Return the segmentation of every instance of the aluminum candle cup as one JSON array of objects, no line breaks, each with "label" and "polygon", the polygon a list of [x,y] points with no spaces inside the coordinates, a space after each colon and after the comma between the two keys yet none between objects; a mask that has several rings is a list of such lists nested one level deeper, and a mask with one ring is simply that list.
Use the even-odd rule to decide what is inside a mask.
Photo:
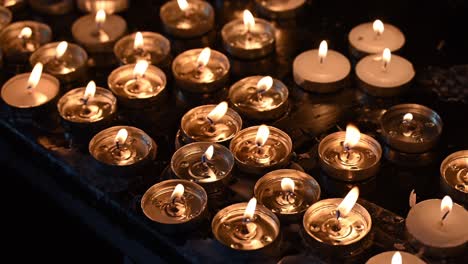
[{"label": "aluminum candle cup", "polygon": [[10,10],[2,6],[0,6],[0,31],[10,23],[12,19],[12,14]]},{"label": "aluminum candle cup", "polygon": [[430,109],[424,106],[416,104],[400,104],[390,108],[381,116],[380,123],[382,130],[382,134],[385,141],[393,148],[400,151],[408,153],[421,153],[429,151],[436,145],[441,134],[443,125],[441,119],[437,113]]},{"label": "aluminum candle cup", "polygon": [[74,1],[72,0],[56,0],[52,1],[48,0],[29,0],[28,2],[32,9],[36,10],[36,11],[44,14],[53,15],[63,15],[70,12],[74,7]]},{"label": "aluminum candle cup", "polygon": [[232,85],[229,91],[229,100],[234,109],[238,112],[245,118],[259,120],[274,120],[284,115],[288,108],[288,96],[289,92],[287,87],[280,81],[267,76],[251,76],[241,80]]},{"label": "aluminum candle cup", "polygon": [[282,220],[297,220],[302,218],[303,214],[307,209],[311,205],[318,201],[321,193],[320,186],[314,178],[303,172],[291,169],[280,169],[268,173],[259,179],[256,183],[254,189],[254,195],[261,204],[268,208]]},{"label": "aluminum candle cup", "polygon": [[249,127],[240,131],[231,141],[230,145],[230,149],[234,156],[236,161],[237,168],[245,173],[250,174],[260,175],[273,170],[283,168],[289,164],[292,151],[292,140],[286,133],[274,127],[262,125],[263,126],[257,126]]},{"label": "aluminum candle cup", "polygon": [[80,10],[84,12],[93,13],[97,12],[97,11],[102,9],[103,10],[108,14],[117,13],[124,11],[128,8],[129,4],[129,0],[77,0],[77,5]]},{"label": "aluminum candle cup", "polygon": [[171,49],[169,40],[160,34],[152,32],[137,32],[130,35],[128,35],[120,39],[114,46],[114,54],[122,64],[131,64],[135,63],[139,60],[145,60],[154,65],[161,67],[169,65],[170,61],[170,49]]},{"label": "aluminum candle cup", "polygon": [[226,56],[219,52],[208,48],[203,49],[194,49],[186,51],[178,55],[174,60],[172,66],[172,70],[176,84],[183,91],[194,93],[209,93],[224,88],[227,83],[229,75],[230,63]]},{"label": "aluminum candle cup", "polygon": [[462,204],[467,205],[468,201],[468,150],[463,150],[453,153],[445,158],[440,167],[440,175],[441,173],[440,183],[442,191],[451,196],[455,200]]},{"label": "aluminum candle cup", "polygon": [[34,52],[29,59],[31,65],[33,66],[40,61],[44,66],[44,71],[52,75],[53,75],[61,81],[66,83],[85,79],[87,72],[87,63],[88,57],[86,51],[78,45],[65,42],[55,42],[44,45]]},{"label": "aluminum candle cup", "polygon": [[221,33],[224,48],[233,56],[243,59],[254,59],[266,56],[275,50],[275,30],[273,25],[267,21],[262,19],[256,18],[247,10],[244,10],[244,19],[236,19],[226,24],[222,29]]},{"label": "aluminum candle cup", "polygon": [[144,214],[158,226],[160,231],[168,233],[177,233],[189,231],[197,227],[203,218],[207,208],[207,195],[204,189],[197,184],[186,180],[168,180],[155,184],[146,191],[141,200],[141,207]]},{"label": "aluminum candle cup", "polygon": [[203,142],[196,142],[184,146],[177,150],[173,155],[171,161],[171,167],[172,171],[177,177],[195,182],[202,186],[205,189],[207,193],[214,193],[218,191],[222,191],[228,183],[231,177],[231,171],[234,165],[234,159],[232,153],[225,147],[219,144]]},{"label": "aluminum candle cup", "polygon": [[259,204],[255,204],[249,207],[253,203],[240,203],[231,205],[219,211],[214,217],[212,223],[212,231],[215,237],[219,242],[228,247],[236,250],[249,251],[263,249],[270,245],[278,238],[280,231],[280,223],[278,218],[267,208]]},{"label": "aluminum candle cup", "polygon": [[396,262],[396,263],[401,264],[401,263],[410,264],[425,264],[427,263],[414,255],[406,252],[398,251],[387,251],[374,256],[369,259],[366,263],[367,264],[381,264],[386,263],[390,264],[394,262],[393,259],[399,258],[400,262]]},{"label": "aluminum candle cup", "polygon": [[276,18],[280,19],[291,18],[295,17],[304,7],[306,2],[305,0],[291,0],[287,1],[277,0],[255,0],[256,6],[259,12],[264,15],[271,18]]},{"label": "aluminum candle cup", "polygon": [[160,10],[160,15],[165,31],[169,34],[181,38],[191,38],[203,35],[209,31],[214,27],[214,11],[212,6],[207,1],[193,0],[188,1],[182,0],[177,0],[179,1],[172,0],[163,5]]}]

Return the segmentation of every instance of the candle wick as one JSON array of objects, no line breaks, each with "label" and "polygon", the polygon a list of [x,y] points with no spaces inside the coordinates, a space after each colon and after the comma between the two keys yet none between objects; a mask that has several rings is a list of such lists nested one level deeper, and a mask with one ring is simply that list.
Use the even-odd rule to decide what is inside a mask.
[{"label": "candle wick", "polygon": [[120,145],[119,141],[116,141],[116,147],[119,151],[120,149]]},{"label": "candle wick", "polygon": [[322,63],[323,65],[324,60],[325,59],[321,56],[319,61],[321,65]]},{"label": "candle wick", "polygon": [[207,160],[208,162],[208,160],[205,154],[203,154],[201,158],[201,163],[202,161],[203,166],[208,167]]},{"label": "candle wick", "polygon": [[341,216],[341,214],[340,210],[336,210],[336,218],[338,221]]},{"label": "candle wick", "polygon": [[214,125],[214,121],[208,116],[206,118],[208,122],[211,127]]},{"label": "candle wick", "polygon": [[448,209],[446,213],[445,211],[445,213],[442,217],[441,220],[441,224],[442,226],[444,221],[448,215],[450,211]]},{"label": "candle wick", "polygon": [[386,71],[387,71],[388,62],[386,61],[384,61],[383,66],[383,70]]}]

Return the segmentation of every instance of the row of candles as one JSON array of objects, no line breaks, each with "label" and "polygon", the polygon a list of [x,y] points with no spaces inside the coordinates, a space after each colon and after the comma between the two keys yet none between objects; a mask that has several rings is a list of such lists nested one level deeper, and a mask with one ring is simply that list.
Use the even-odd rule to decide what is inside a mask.
[{"label": "row of candles", "polygon": [[[354,187],[344,199],[330,199],[319,201],[320,187],[312,177],[302,172],[284,169],[291,159],[292,141],[286,133],[276,128],[263,125],[242,129],[242,117],[260,120],[276,119],[285,113],[288,89],[282,82],[267,76],[251,76],[236,82],[229,90],[230,109],[227,102],[193,108],[181,120],[181,134],[191,143],[181,147],[172,157],[171,168],[174,174],[183,180],[164,181],[151,187],[142,199],[142,208],[149,218],[162,225],[182,225],[201,217],[207,206],[207,194],[225,186],[235,164],[244,173],[266,175],[259,179],[254,190],[255,196],[249,203],[234,204],[218,212],[212,221],[213,234],[222,243],[237,250],[255,250],[269,245],[278,237],[280,221],[277,216],[303,215],[303,226],[308,236],[325,245],[351,245],[363,239],[371,229],[371,217],[364,207],[357,204],[358,190]],[[113,49],[117,58],[124,64],[108,76],[109,90],[98,87],[91,81],[88,86],[71,90],[58,100],[58,111],[64,121],[91,127],[115,115],[117,101],[128,108],[151,104],[166,88],[166,75],[156,65],[169,59],[170,42],[158,33],[140,32],[121,38],[126,30],[126,21],[116,15],[109,15],[101,9],[76,21],[72,28],[73,37],[91,53],[98,53]],[[50,27],[35,21],[15,22],[0,33],[3,51],[7,57],[28,58],[34,66],[33,72],[15,76],[4,84],[1,93],[3,100],[14,109],[35,109],[53,101],[59,94],[60,81],[74,79],[86,65],[87,53],[77,45],[64,42],[42,45],[50,41]],[[355,27],[349,34],[352,55],[360,58],[367,53],[356,65],[356,74],[365,90],[373,96],[394,96],[403,92],[415,75],[411,62],[390,53],[403,47],[405,37],[396,27],[377,21]],[[452,209],[451,198],[425,200],[414,205],[407,217],[406,228],[412,239],[436,254],[447,255],[465,246],[466,238],[462,224],[467,217],[465,209],[455,204]],[[345,132],[338,132],[325,137],[319,145],[321,167],[331,177],[352,182],[369,178],[377,173],[382,152],[380,144],[373,138],[363,134],[354,126],[348,126]],[[420,153],[433,149],[442,130],[441,118],[431,109],[417,105],[398,105],[389,109],[382,118],[382,129],[386,142],[393,148],[410,153]],[[229,60],[222,53],[207,48],[186,51],[175,58],[171,68],[177,85],[187,92],[209,93],[224,87],[228,82]],[[328,49],[324,40],[318,50],[305,51],[293,61],[294,81],[305,90],[321,93],[333,92],[343,87],[352,67],[345,55]],[[155,155],[156,143],[142,130],[132,127],[111,127],[96,134],[89,144],[89,151],[97,161],[109,165],[126,167],[135,165]],[[225,49],[233,56],[245,59],[254,59],[270,53],[274,50],[274,27],[267,21],[255,18],[246,10],[243,18],[226,24],[221,32]],[[180,37],[192,37],[205,34],[214,27],[214,11],[208,2],[194,1],[169,1],[161,10],[161,18],[168,33]],[[455,197],[466,195],[468,159],[466,150],[450,155],[441,165],[442,186]],[[415,257],[405,253],[395,256],[410,259]],[[218,143],[230,143],[228,149]],[[51,74],[42,74],[43,69]],[[304,1],[293,1],[303,5]]]}]

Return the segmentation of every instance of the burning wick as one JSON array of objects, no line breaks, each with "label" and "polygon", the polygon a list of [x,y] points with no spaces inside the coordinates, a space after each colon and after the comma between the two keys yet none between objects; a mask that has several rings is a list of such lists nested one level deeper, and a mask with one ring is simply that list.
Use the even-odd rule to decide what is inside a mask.
[{"label": "burning wick", "polygon": [[83,97],[81,100],[82,101],[84,106],[86,106],[89,100],[89,99],[93,98],[96,90],[96,85],[94,81],[90,81],[86,87]]},{"label": "burning wick", "polygon": [[264,150],[263,147],[265,144],[269,136],[270,132],[268,126],[264,125],[261,125],[258,130],[256,136],[255,143],[257,147],[257,152],[259,155],[263,155],[264,154]]},{"label": "burning wick", "polygon": [[213,125],[221,119],[226,113],[228,109],[228,105],[227,102],[224,101],[219,104],[208,114],[206,118],[211,127],[211,129],[215,129]]},{"label": "burning wick", "polygon": [[277,200],[278,204],[283,205],[289,205],[294,204],[296,200],[296,196],[294,192],[295,188],[295,184],[293,180],[290,178],[283,178],[281,181],[281,195],[277,197]]},{"label": "burning wick", "polygon": [[257,90],[257,97],[258,101],[262,101],[262,94],[263,94],[269,90],[273,85],[273,78],[269,76],[265,76],[258,81],[256,86]]},{"label": "burning wick", "polygon": [[321,63],[322,65],[327,55],[328,49],[328,45],[326,41],[324,40],[320,42],[318,53],[320,65]]},{"label": "burning wick", "polygon": [[410,113],[406,113],[403,117],[402,126],[402,134],[406,137],[408,137],[412,135],[415,128],[412,123],[413,117],[414,116]]},{"label": "burning wick", "polygon": [[143,48],[144,44],[144,41],[143,36],[141,32],[136,32],[135,38],[134,41],[134,45],[133,47],[135,51],[139,53],[143,53],[144,52]]},{"label": "burning wick", "polygon": [[27,48],[27,43],[30,38],[31,38],[32,34],[32,29],[29,27],[25,27],[19,32],[21,33],[17,36],[22,40],[23,47]]},{"label": "burning wick", "polygon": [[166,204],[165,209],[166,213],[170,216],[175,217],[179,217],[184,216],[184,215],[186,211],[186,207],[184,195],[185,189],[183,185],[181,184],[177,184],[172,193],[170,199],[170,203]]},{"label": "burning wick", "polygon": [[202,162],[204,166],[208,167],[208,166],[207,162],[212,159],[214,153],[214,149],[213,145],[210,145],[202,156]]},{"label": "burning wick", "polygon": [[138,80],[144,77],[144,75],[149,65],[148,61],[144,60],[138,60],[136,64],[133,73],[135,81],[136,80]]},{"label": "burning wick", "polygon": [[376,37],[377,37],[381,36],[384,31],[384,25],[382,21],[378,19],[373,22],[373,30],[376,35]]},{"label": "burning wick", "polygon": [[440,222],[442,226],[444,222],[444,221],[452,210],[453,203],[451,198],[449,197],[451,196],[444,196],[444,198],[442,199],[440,208],[442,216]]},{"label": "burning wick", "polygon": [[398,251],[396,251],[393,255],[391,260],[391,264],[402,264],[402,256],[400,252]]},{"label": "burning wick", "polygon": [[43,68],[43,64],[41,63],[37,63],[34,67],[28,79],[27,86],[27,90],[31,93],[35,87],[36,87],[40,80],[42,73]]},{"label": "burning wick", "polygon": [[343,150],[340,155],[339,157],[341,161],[348,165],[356,164],[360,159],[361,158],[360,154],[352,150],[353,147],[357,145],[360,139],[360,132],[358,128],[353,125],[349,124],[346,128],[345,141],[344,139],[343,146]]},{"label": "burning wick", "polygon": [[197,64],[197,73],[200,74],[204,72],[205,67],[208,63],[210,59],[211,55],[211,51],[210,48],[206,47],[201,52],[196,62]]},{"label": "burning wick", "polygon": [[250,36],[251,31],[255,26],[255,19],[250,11],[246,9],[246,10],[243,11],[243,17],[244,27],[247,37],[247,41],[251,41],[251,34]]},{"label": "burning wick", "polygon": [[115,138],[115,145],[117,149],[120,149],[123,144],[125,144],[126,141],[128,136],[128,132],[125,128],[119,130]]},{"label": "burning wick", "polygon": [[387,71],[387,67],[391,60],[391,53],[389,49],[387,48],[386,47],[383,51],[382,57],[383,63],[383,70],[386,71]]},{"label": "burning wick", "polygon": [[106,42],[110,39],[107,33],[104,31],[103,26],[106,20],[106,12],[102,9],[101,9],[97,11],[95,18],[96,26],[97,26],[98,36],[101,42]]},{"label": "burning wick", "polygon": [[68,43],[65,41],[61,41],[56,48],[55,60],[60,61],[65,53],[68,47]]},{"label": "burning wick", "polygon": [[359,191],[358,187],[354,186],[349,192],[338,206],[336,211],[336,215],[337,225],[333,228],[336,228],[336,231],[341,230],[341,225],[340,218],[345,217],[348,215],[354,206],[359,196]]},{"label": "burning wick", "polygon": [[254,222],[255,211],[257,202],[256,198],[251,198],[248,203],[244,213],[242,223],[236,230],[235,235],[239,238],[243,240],[249,240],[253,238],[256,234],[257,225]]},{"label": "burning wick", "polygon": [[187,15],[187,12],[186,11],[188,10],[189,4],[187,1],[188,0],[177,0],[178,5],[180,9],[184,14],[185,15]]}]

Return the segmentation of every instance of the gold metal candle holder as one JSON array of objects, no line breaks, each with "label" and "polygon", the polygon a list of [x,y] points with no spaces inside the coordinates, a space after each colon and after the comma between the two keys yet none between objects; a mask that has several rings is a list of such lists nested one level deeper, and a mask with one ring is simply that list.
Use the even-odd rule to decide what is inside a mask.
[{"label": "gold metal candle holder", "polygon": [[77,0],[77,5],[79,9],[83,12],[94,13],[98,11],[98,10],[102,10],[106,11],[107,14],[118,13],[124,11],[128,8],[129,4],[129,0]]},{"label": "gold metal candle holder", "polygon": [[382,135],[387,144],[397,150],[408,153],[421,153],[429,151],[436,145],[441,134],[443,125],[440,116],[435,112],[433,110],[421,105],[415,104],[400,104],[390,108],[381,116],[380,123],[382,130]]},{"label": "gold metal candle holder", "polygon": [[277,119],[284,115],[288,108],[288,89],[280,80],[274,79],[268,76],[251,76],[241,80],[232,85],[229,91],[229,99],[234,109],[238,112],[245,118],[259,120],[272,120]]},{"label": "gold metal candle holder", "polygon": [[61,0],[57,1],[57,0],[52,1],[48,0],[28,0],[30,7],[38,12],[45,14],[52,15],[63,15],[68,13],[73,10],[75,4],[73,0]]},{"label": "gold metal candle holder", "polygon": [[161,67],[169,66],[170,60],[170,54],[171,46],[169,40],[160,34],[152,32],[136,32],[120,39],[114,46],[114,53],[122,64],[131,64],[135,63],[139,60],[145,60],[154,65]]},{"label": "gold metal candle holder", "polygon": [[161,232],[170,233],[179,233],[192,230],[198,226],[206,213],[208,199],[205,190],[200,186],[193,182],[185,180],[167,180],[154,185],[146,191],[141,200],[141,207],[144,214],[158,226]]},{"label": "gold metal candle holder", "polygon": [[203,142],[196,142],[184,146],[177,150],[173,155],[171,159],[171,167],[172,171],[177,177],[195,182],[199,184],[205,189],[207,193],[212,193],[223,190],[231,178],[231,171],[234,165],[234,158],[231,152],[225,147],[219,144]]},{"label": "gold metal candle holder", "polygon": [[85,50],[79,46],[75,44],[64,42],[52,42],[41,47],[33,53],[29,59],[31,65],[33,66],[40,61],[44,66],[44,71],[53,75],[61,81],[66,83],[85,79],[87,72],[87,64],[88,56]]},{"label": "gold metal candle holder", "polygon": [[466,206],[468,202],[468,150],[461,150],[453,153],[445,158],[440,167],[440,172],[441,176],[440,181],[440,185],[443,192],[451,196],[453,199]]},{"label": "gold metal candle holder", "polygon": [[160,8],[160,15],[164,28],[167,33],[180,38],[191,38],[203,35],[209,31],[214,27],[214,11],[212,6],[208,2],[199,0],[181,1],[169,1]]},{"label": "gold metal candle holder", "polygon": [[231,140],[230,149],[234,156],[236,161],[237,168],[245,173],[250,174],[260,175],[273,170],[283,168],[289,164],[292,151],[292,140],[286,133],[277,128],[263,125],[261,126],[255,126],[246,128],[242,130]]},{"label": "gold metal candle holder", "polygon": [[2,6],[0,6],[0,31],[11,22],[12,18],[12,14],[10,10],[9,9]]},{"label": "gold metal candle holder", "polygon": [[304,0],[298,0],[280,1],[272,0],[274,1],[256,0],[255,1],[257,9],[261,14],[274,19],[286,19],[295,17],[304,8],[306,1]]},{"label": "gold metal candle holder", "polygon": [[281,169],[267,173],[256,182],[254,189],[254,195],[261,204],[268,208],[282,220],[297,220],[302,218],[303,214],[307,209],[311,205],[319,200],[321,192],[318,182],[311,176],[301,171],[290,169]]}]

